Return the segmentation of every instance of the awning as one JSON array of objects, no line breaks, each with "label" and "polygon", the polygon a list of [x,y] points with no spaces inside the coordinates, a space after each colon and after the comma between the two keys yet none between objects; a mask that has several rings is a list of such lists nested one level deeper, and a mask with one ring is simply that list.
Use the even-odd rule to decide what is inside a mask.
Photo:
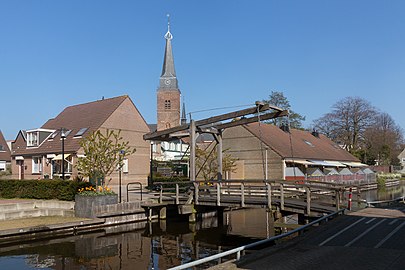
[{"label": "awning", "polygon": [[326,162],[330,164],[332,165],[330,166],[339,167],[346,167],[346,165],[340,162],[336,161],[331,161],[327,160],[329,161],[324,161]]},{"label": "awning", "polygon": [[369,166],[360,162],[341,162],[343,163],[347,165],[347,166],[354,167],[365,167]]},{"label": "awning", "polygon": [[309,160],[312,164],[310,165],[326,166],[332,166],[332,167],[336,165],[333,165],[333,164],[326,161],[320,160]]},{"label": "awning", "polygon": [[300,159],[296,159],[288,158],[284,160],[285,162],[299,164],[308,165],[312,165],[312,163],[306,160]]},{"label": "awning", "polygon": [[[61,154],[57,155],[57,156],[52,159],[54,160],[62,160],[62,154]],[[64,159],[67,160],[65,159],[71,155],[69,154],[64,154]]]}]

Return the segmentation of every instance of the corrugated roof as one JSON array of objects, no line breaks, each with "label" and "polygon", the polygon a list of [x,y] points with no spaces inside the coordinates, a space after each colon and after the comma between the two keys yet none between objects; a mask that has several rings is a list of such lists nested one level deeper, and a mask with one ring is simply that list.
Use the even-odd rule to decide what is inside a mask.
[{"label": "corrugated roof", "polygon": [[[126,96],[121,96],[82,104],[70,106],[66,108],[56,117],[48,120],[41,128],[44,129],[56,130],[62,128],[64,128],[71,131],[65,140],[65,152],[76,152],[80,147],[80,139],[74,138],[75,134],[82,128],[89,128],[83,135],[83,137],[98,129],[122,103],[125,99],[130,97]],[[46,140],[38,147],[28,148],[20,146],[13,149],[13,155],[34,154],[39,154],[52,152],[56,153],[61,151],[61,141],[60,132],[51,140]]]},{"label": "corrugated roof", "polygon": [[[243,126],[255,136],[260,139],[283,158],[312,159],[314,160],[359,162],[359,160],[348,152],[340,147],[335,143],[325,136],[321,134],[317,137],[311,134],[311,132],[295,129],[290,129],[290,133],[284,131],[274,125],[261,123],[253,123]],[[291,148],[290,140],[293,143]]]}]

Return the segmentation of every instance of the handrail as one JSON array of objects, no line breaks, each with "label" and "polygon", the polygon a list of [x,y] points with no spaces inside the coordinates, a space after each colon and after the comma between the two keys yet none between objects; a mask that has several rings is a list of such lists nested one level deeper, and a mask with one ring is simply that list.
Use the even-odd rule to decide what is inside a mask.
[{"label": "handrail", "polygon": [[393,199],[389,200],[373,201],[368,201],[364,200],[368,207],[369,206],[370,206],[374,204],[383,204],[396,202],[401,201],[405,201],[405,196],[403,196]]},{"label": "handrail", "polygon": [[[127,202],[129,202],[129,191],[133,191],[140,190],[141,200],[141,201],[143,200],[143,196],[142,183],[140,182],[130,182],[129,184],[128,182],[126,186]],[[139,187],[131,189],[129,189],[129,185],[133,185],[134,184],[139,185]]]},{"label": "handrail", "polygon": [[185,269],[196,266],[215,260],[231,255],[236,253],[236,260],[240,260],[241,252],[242,251],[274,241],[288,236],[301,231],[315,224],[317,224],[325,220],[327,221],[329,218],[342,213],[343,214],[346,209],[342,209],[340,210],[320,218],[307,224],[286,233],[275,236],[249,244],[239,247],[220,253],[210,256],[197,260],[181,265],[168,269],[171,270],[180,270]]}]

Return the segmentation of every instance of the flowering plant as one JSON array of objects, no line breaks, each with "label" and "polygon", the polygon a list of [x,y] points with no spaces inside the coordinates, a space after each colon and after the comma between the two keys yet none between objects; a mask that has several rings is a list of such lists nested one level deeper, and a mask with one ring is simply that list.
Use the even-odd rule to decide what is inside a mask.
[{"label": "flowering plant", "polygon": [[81,188],[78,190],[78,194],[80,195],[87,196],[93,196],[110,195],[114,195],[115,193],[112,189],[106,186],[100,186],[97,188],[96,188],[92,186],[88,186],[90,187]]}]

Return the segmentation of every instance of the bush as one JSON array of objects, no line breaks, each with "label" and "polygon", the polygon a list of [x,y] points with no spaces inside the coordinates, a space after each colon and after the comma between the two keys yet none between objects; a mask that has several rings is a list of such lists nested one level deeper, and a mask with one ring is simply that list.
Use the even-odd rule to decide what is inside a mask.
[{"label": "bush", "polygon": [[41,199],[53,199],[69,201],[74,201],[75,194],[77,193],[80,188],[84,188],[92,185],[87,182],[80,182],[65,180],[0,180],[0,197],[5,198],[18,198]]}]

